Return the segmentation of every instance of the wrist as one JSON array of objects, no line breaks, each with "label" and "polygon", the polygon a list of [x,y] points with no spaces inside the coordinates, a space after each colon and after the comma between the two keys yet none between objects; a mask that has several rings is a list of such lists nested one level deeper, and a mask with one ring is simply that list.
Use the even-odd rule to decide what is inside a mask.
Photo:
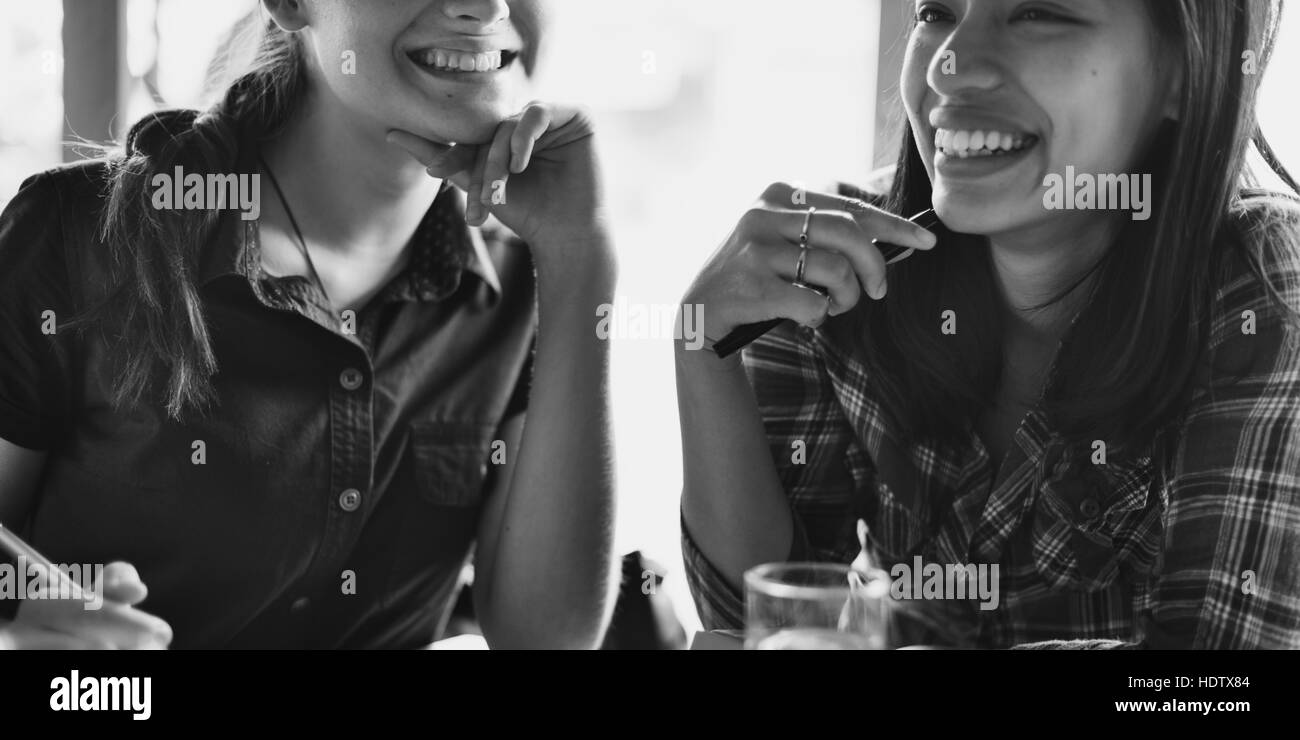
[{"label": "wrist", "polygon": [[724,358],[717,355],[713,349],[714,340],[706,338],[702,345],[681,339],[675,340],[674,344],[676,365],[679,371],[690,375],[705,374],[709,375],[716,374],[728,375],[739,373],[743,374],[743,365],[741,353],[736,352]]}]

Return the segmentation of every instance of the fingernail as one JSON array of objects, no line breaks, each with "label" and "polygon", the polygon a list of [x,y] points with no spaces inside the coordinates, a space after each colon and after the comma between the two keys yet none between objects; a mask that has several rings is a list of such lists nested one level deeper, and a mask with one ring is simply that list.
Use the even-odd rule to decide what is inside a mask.
[{"label": "fingernail", "polygon": [[881,300],[886,296],[887,290],[887,281],[883,279],[878,281],[873,288],[872,297],[876,300]]},{"label": "fingernail", "polygon": [[921,240],[927,245],[931,247],[935,246],[937,243],[937,237],[933,232],[926,230],[922,230]]}]

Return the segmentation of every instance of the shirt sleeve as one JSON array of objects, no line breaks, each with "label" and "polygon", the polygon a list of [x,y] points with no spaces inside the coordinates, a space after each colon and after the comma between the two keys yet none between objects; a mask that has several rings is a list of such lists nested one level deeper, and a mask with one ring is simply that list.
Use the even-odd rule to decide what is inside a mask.
[{"label": "shirt sleeve", "polygon": [[[756,396],[779,479],[790,503],[794,525],[794,537],[788,561],[826,561],[851,562],[858,549],[850,508],[854,492],[854,479],[846,462],[846,453],[853,435],[839,408],[830,377],[815,350],[810,333],[786,322],[745,349],[741,358]],[[682,546],[686,577],[704,629],[741,629],[744,622],[744,597],[700,551],[682,519]]]},{"label": "shirt sleeve", "polygon": [[0,437],[26,449],[50,449],[68,412],[67,392],[70,387],[65,339],[60,325],[73,317],[73,306],[61,224],[62,205],[52,175],[38,175],[26,180],[0,216]]},{"label": "shirt sleeve", "polygon": [[[1207,388],[1191,405],[1175,455],[1167,494],[1162,568],[1155,585],[1153,606],[1143,619],[1146,647],[1208,649],[1300,648],[1300,337],[1266,301],[1260,290],[1249,300],[1229,300],[1216,333],[1225,337],[1213,352],[1213,372]],[[1251,311],[1257,325],[1251,328],[1246,310]],[[1295,292],[1288,296],[1293,305],[1300,305]]]},{"label": "shirt sleeve", "polygon": [[536,332],[534,331],[531,347],[521,369],[519,376],[504,413],[504,420],[508,421],[526,412],[529,403],[534,364],[534,360],[536,345]]}]

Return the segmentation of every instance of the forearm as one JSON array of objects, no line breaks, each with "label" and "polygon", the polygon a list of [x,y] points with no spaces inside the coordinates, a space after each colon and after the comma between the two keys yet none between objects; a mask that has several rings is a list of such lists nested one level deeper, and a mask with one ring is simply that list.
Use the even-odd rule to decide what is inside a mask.
[{"label": "forearm", "polygon": [[494,558],[483,628],[495,646],[586,648],[598,646],[612,609],[614,488],[608,395],[609,345],[595,333],[596,306],[613,301],[615,269],[603,241],[563,265],[538,258],[539,324],[530,399]]},{"label": "forearm", "polygon": [[683,450],[683,482],[682,509],[686,528],[698,548],[732,586],[740,588],[744,571],[761,563],[785,560],[789,555],[793,537],[792,514],[777,473],[753,390],[736,355],[724,360],[706,350],[689,350],[679,342],[676,350],[677,388]]}]

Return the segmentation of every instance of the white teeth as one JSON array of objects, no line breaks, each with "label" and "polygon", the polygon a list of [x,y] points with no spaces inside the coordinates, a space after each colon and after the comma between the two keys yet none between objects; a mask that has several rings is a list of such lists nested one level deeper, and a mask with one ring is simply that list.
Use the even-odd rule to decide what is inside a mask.
[{"label": "white teeth", "polygon": [[935,131],[935,148],[948,156],[960,158],[993,156],[1022,149],[1035,140],[1031,135],[998,131],[970,130],[954,130],[939,128]]},{"label": "white teeth", "polygon": [[425,65],[440,71],[479,72],[485,72],[502,68],[502,51],[478,52],[478,53],[439,49],[429,49],[415,56]]}]

